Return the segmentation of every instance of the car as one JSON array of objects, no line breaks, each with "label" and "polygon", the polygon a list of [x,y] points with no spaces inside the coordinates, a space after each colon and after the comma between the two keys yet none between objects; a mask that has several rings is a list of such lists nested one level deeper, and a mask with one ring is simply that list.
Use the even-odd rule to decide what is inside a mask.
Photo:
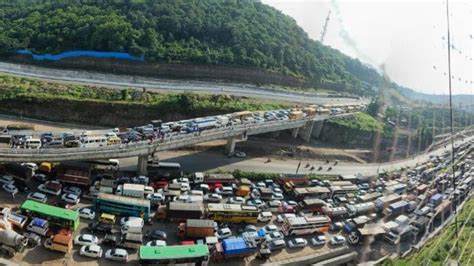
[{"label": "car", "polygon": [[290,200],[283,203],[284,206],[291,206],[296,207],[298,204],[296,201]]},{"label": "car", "polygon": [[274,199],[274,200],[267,202],[267,206],[270,208],[277,208],[282,207],[282,202],[279,200]]},{"label": "car", "polygon": [[146,246],[167,246],[166,241],[160,240],[152,240],[154,241],[150,241],[146,243]]},{"label": "car", "polygon": [[10,184],[4,184],[2,187],[7,193],[12,194],[13,194],[13,195],[18,193],[19,191],[17,187],[12,183]]},{"label": "car", "polygon": [[22,166],[26,168],[28,168],[34,171],[38,170],[38,165],[36,163],[30,162],[26,162],[28,163],[21,163],[21,167]]},{"label": "car", "polygon": [[112,232],[112,225],[96,221],[96,222],[91,223],[88,225],[88,229],[90,232],[97,233],[111,234]]},{"label": "car", "polygon": [[89,234],[79,234],[81,235],[77,235],[74,239],[74,244],[77,245],[82,245],[80,246],[87,245],[96,244],[98,243],[98,239],[96,236]]},{"label": "car", "polygon": [[239,151],[241,152],[235,152],[235,157],[240,158],[245,158],[247,156],[245,152]]},{"label": "car", "polygon": [[95,210],[94,212],[91,208],[85,207],[80,209],[79,209],[78,213],[81,218],[89,219],[93,220],[95,217]]},{"label": "car", "polygon": [[145,239],[152,240],[166,240],[167,238],[167,234],[163,231],[158,230],[155,230],[151,231],[147,231],[145,235]]},{"label": "car", "polygon": [[216,237],[220,240],[226,239],[227,238],[231,236],[232,236],[232,231],[227,227],[219,229],[218,229],[216,233],[215,234]]},{"label": "car", "polygon": [[27,199],[35,201],[42,203],[46,203],[47,201],[48,200],[46,195],[42,193],[38,192],[32,192],[27,195]]},{"label": "car", "polygon": [[94,258],[101,258],[103,253],[102,249],[99,245],[93,244],[89,245],[85,245],[81,247],[79,254],[83,256]]},{"label": "car", "polygon": [[258,230],[256,226],[251,224],[249,224],[243,227],[241,227],[238,229],[238,233],[241,234],[244,232],[257,232]]},{"label": "car", "polygon": [[277,239],[275,240],[271,240],[273,241],[269,242],[268,247],[272,252],[280,249],[284,249],[286,246],[286,242],[282,239]]},{"label": "car", "polygon": [[293,213],[284,213],[277,216],[277,221],[278,223],[282,223],[288,218],[294,218],[297,216]]},{"label": "car", "polygon": [[127,262],[128,260],[128,253],[125,249],[115,248],[114,249],[110,249],[106,251],[105,256],[106,259],[121,262]]},{"label": "car", "polygon": [[106,234],[101,242],[101,245],[115,247],[119,242],[119,240],[117,236],[110,234]]},{"label": "car", "polygon": [[123,225],[129,221],[136,220],[141,221],[141,225],[142,227],[144,226],[144,222],[142,218],[138,217],[128,216],[130,217],[122,217],[120,221],[120,225],[122,226]]},{"label": "car", "polygon": [[248,201],[247,199],[246,205],[255,206],[259,208],[263,207],[265,206],[265,202],[261,201],[263,200],[257,199],[249,199]]},{"label": "car", "polygon": [[265,182],[261,181],[262,182],[258,182],[256,185],[257,188],[266,188],[267,186]]},{"label": "car", "polygon": [[245,203],[245,199],[242,197],[232,197],[228,199],[228,203],[233,204],[243,204]]},{"label": "car", "polygon": [[69,193],[78,195],[80,196],[82,192],[80,188],[73,186],[67,186],[63,188],[63,192],[65,193]]},{"label": "car", "polygon": [[33,175],[33,179],[34,178],[39,181],[42,182],[46,182],[47,180],[47,176],[45,174],[39,173],[37,173]]},{"label": "car", "polygon": [[288,241],[288,247],[291,248],[303,248],[307,246],[307,240],[306,240],[302,238],[296,238]]},{"label": "car", "polygon": [[163,194],[159,193],[152,193],[147,195],[147,199],[153,204],[157,204],[161,203],[165,200],[165,196]]},{"label": "car", "polygon": [[13,184],[14,182],[14,178],[12,176],[4,175],[0,177],[0,184],[4,185],[7,184]]},{"label": "car", "polygon": [[341,245],[345,244],[346,240],[345,237],[338,235],[333,237],[332,237],[330,241],[330,244],[333,245]]},{"label": "car", "polygon": [[181,177],[177,179],[174,179],[173,178],[172,183],[187,183],[191,182],[188,180],[190,179],[185,177]]},{"label": "car", "polygon": [[341,230],[343,228],[344,224],[341,222],[334,222],[336,223],[332,223],[329,228],[329,231],[333,232],[337,232]]},{"label": "car", "polygon": [[320,235],[313,237],[310,241],[312,245],[316,246],[321,245],[322,245],[326,244],[326,240],[327,241],[325,236],[323,235]]},{"label": "car", "polygon": [[72,204],[78,204],[80,201],[80,197],[76,194],[68,193],[64,193],[61,198],[62,201]]},{"label": "car", "polygon": [[41,244],[41,238],[38,234],[31,232],[27,232],[22,235],[28,240],[27,245],[30,248],[32,248],[37,246]]},{"label": "car", "polygon": [[266,241],[269,242],[273,241],[274,240],[280,240],[278,239],[282,240],[284,239],[284,235],[279,231],[275,231],[268,233],[265,237]]},{"label": "car", "polygon": [[208,202],[220,203],[222,199],[222,196],[216,193],[209,193],[211,194],[207,194],[204,196],[204,200]]},{"label": "car", "polygon": [[228,186],[222,186],[224,187],[219,187],[215,189],[215,191],[217,194],[229,196],[233,195],[234,192],[232,187]]},{"label": "car", "polygon": [[191,187],[189,183],[180,183],[181,187],[181,189],[180,187],[181,192],[186,192],[192,189],[191,188]]},{"label": "car", "polygon": [[37,189],[42,192],[50,194],[55,196],[59,196],[61,193],[61,187],[62,187],[60,183],[56,181],[47,181],[46,183],[42,184],[39,185]]},{"label": "car", "polygon": [[277,193],[282,194],[283,192],[280,188],[276,187],[273,187],[272,190],[272,192],[276,194]]},{"label": "car", "polygon": [[271,199],[274,200],[282,200],[284,199],[284,195],[281,193],[275,193],[275,191],[272,195]]},{"label": "car", "polygon": [[267,224],[264,228],[265,231],[268,232],[273,232],[278,231],[278,227],[275,225],[271,224]]}]

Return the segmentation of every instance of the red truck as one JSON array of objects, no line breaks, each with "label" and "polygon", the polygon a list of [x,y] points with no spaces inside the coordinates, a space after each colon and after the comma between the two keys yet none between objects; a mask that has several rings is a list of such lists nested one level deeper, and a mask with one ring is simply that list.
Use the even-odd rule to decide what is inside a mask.
[{"label": "red truck", "polygon": [[210,236],[214,236],[214,221],[212,220],[189,219],[188,219],[185,223],[180,223],[178,226],[178,237],[183,238],[204,238]]}]

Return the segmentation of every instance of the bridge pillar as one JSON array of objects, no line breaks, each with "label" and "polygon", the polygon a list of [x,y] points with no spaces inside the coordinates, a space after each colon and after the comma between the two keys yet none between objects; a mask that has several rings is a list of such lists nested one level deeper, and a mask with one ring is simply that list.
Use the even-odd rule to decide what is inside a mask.
[{"label": "bridge pillar", "polygon": [[147,171],[148,155],[143,155],[138,157],[137,170],[137,175],[147,175]]},{"label": "bridge pillar", "polygon": [[304,140],[307,142],[309,142],[311,138],[312,134],[313,127],[315,122],[314,121],[310,121],[306,123],[306,125],[300,128],[299,129],[299,136]]},{"label": "bridge pillar", "polygon": [[297,138],[297,137],[299,133],[299,129],[301,128],[293,128],[292,131],[292,138]]},{"label": "bridge pillar", "polygon": [[235,149],[235,147],[237,139],[236,137],[229,137],[227,140],[227,142],[225,148],[225,153],[228,155],[234,153]]}]

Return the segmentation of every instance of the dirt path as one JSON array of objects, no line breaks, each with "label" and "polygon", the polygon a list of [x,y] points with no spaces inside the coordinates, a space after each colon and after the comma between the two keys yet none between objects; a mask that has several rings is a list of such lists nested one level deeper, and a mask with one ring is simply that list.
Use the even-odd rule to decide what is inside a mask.
[{"label": "dirt path", "polygon": [[28,118],[21,118],[12,116],[4,115],[0,115],[0,127],[4,127],[10,124],[30,124],[34,125],[36,131],[68,131],[76,129],[102,129],[105,127],[91,126],[74,124],[55,122],[51,122],[34,119]]}]

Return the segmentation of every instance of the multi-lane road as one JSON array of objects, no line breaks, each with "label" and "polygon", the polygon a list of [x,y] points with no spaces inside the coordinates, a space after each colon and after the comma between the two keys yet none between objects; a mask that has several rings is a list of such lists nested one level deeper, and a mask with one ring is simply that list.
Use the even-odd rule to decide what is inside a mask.
[{"label": "multi-lane road", "polygon": [[124,75],[108,74],[82,70],[72,70],[48,68],[37,66],[0,62],[0,73],[8,74],[45,80],[72,83],[106,86],[117,88],[137,88],[141,89],[145,88],[152,91],[162,91],[177,92],[190,91],[198,93],[226,94],[240,96],[259,98],[270,100],[317,104],[336,103],[366,103],[368,99],[360,99],[341,97],[328,97],[325,95],[321,95],[299,92],[291,92],[276,90],[269,87],[238,83],[227,83],[215,81],[181,80],[163,79],[159,79],[147,77]]}]

